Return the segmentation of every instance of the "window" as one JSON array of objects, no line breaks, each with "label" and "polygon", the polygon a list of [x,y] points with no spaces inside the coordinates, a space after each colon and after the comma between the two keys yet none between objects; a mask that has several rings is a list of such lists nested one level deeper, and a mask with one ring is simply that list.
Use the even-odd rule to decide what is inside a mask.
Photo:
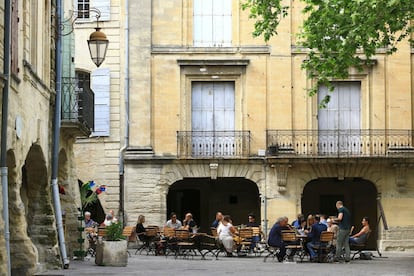
[{"label": "window", "polygon": [[90,10],[90,1],[88,0],[78,0],[77,3],[78,18],[86,19],[90,17],[89,8]]},{"label": "window", "polygon": [[96,18],[97,13],[92,11],[95,10],[99,11],[100,15],[99,21],[106,21],[110,20],[110,0],[78,0],[77,3],[78,18],[83,19],[91,19],[95,20]]},{"label": "window", "polygon": [[194,0],[193,13],[193,45],[197,47],[222,47],[231,46],[232,36],[232,0]]}]

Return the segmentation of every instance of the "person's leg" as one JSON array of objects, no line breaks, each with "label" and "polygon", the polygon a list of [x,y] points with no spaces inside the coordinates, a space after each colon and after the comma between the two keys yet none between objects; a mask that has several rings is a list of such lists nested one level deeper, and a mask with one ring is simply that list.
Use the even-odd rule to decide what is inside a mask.
[{"label": "person's leg", "polygon": [[312,249],[313,244],[312,242],[308,242],[306,245],[307,248],[310,256],[312,260],[313,259],[317,256],[317,255],[313,248]]},{"label": "person's leg", "polygon": [[[349,231],[345,230],[339,230],[337,237],[336,252],[335,258],[338,259],[341,257],[343,248],[345,243],[345,238],[349,237]],[[348,249],[349,247],[349,242],[348,244]]]},{"label": "person's leg", "polygon": [[348,262],[350,261],[350,252],[351,254],[350,250],[349,237],[349,231],[345,231],[344,245],[345,249],[345,261]]}]

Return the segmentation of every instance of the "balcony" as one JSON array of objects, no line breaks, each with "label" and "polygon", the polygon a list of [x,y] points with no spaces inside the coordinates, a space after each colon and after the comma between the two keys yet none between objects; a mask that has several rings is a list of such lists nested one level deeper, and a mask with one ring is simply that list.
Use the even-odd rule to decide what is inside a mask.
[{"label": "balcony", "polygon": [[250,154],[250,131],[177,131],[177,154],[179,158],[233,158],[248,157]]},{"label": "balcony", "polygon": [[267,130],[267,154],[271,156],[279,156],[318,157],[375,157],[396,156],[400,155],[404,156],[408,153],[414,154],[413,139],[413,134],[412,130],[324,130],[320,131],[316,130]]},{"label": "balcony", "polygon": [[62,97],[61,120],[61,128],[71,136],[78,137],[84,136],[88,137],[90,134],[94,127],[94,94],[87,83],[85,83],[84,87],[78,87],[76,78],[64,77],[62,79]]}]

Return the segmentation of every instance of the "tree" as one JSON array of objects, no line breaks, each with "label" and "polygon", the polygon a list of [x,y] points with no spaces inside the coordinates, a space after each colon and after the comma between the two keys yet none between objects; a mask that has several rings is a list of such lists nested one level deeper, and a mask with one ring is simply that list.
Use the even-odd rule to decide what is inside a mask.
[{"label": "tree", "polygon": [[[373,55],[380,49],[387,54],[391,54],[397,51],[397,43],[407,38],[412,45],[414,45],[411,35],[414,29],[414,0],[299,0],[305,3],[304,14],[304,20],[301,32],[298,35],[298,45],[306,49],[308,56],[302,65],[309,77],[316,79],[316,85],[309,90],[309,96],[316,94],[321,83],[333,90],[329,80],[334,79],[347,79],[349,67],[355,67],[362,71],[363,66],[371,64]],[[257,37],[263,35],[266,42],[273,36],[277,34],[277,28],[282,18],[287,16],[289,7],[282,4],[283,0],[246,0],[242,7],[250,10],[250,18],[255,19],[255,28],[253,35]],[[329,100],[329,95],[321,102],[321,106],[325,106]]]}]

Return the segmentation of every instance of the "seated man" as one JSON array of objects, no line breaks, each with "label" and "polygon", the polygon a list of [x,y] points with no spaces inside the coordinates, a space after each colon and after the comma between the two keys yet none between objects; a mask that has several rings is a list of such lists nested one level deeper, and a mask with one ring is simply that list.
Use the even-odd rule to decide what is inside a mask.
[{"label": "seated man", "polygon": [[317,215],[315,217],[314,216],[315,222],[312,226],[310,231],[305,231],[310,242],[307,243],[306,246],[310,255],[311,261],[316,261],[317,259],[317,255],[314,249],[313,248],[314,245],[319,245],[320,243],[320,236],[323,231],[327,231],[327,226],[324,224],[320,222],[320,217],[321,216]]},{"label": "seated man", "polygon": [[193,218],[192,214],[191,213],[187,213],[183,222],[183,228],[191,233],[197,233],[197,225]]},{"label": "seated man", "polygon": [[361,244],[365,243],[367,238],[367,234],[371,231],[369,224],[369,219],[368,217],[364,217],[361,223],[363,227],[362,228],[359,232],[349,238],[349,243],[352,244]]},{"label": "seated man", "polygon": [[166,222],[165,227],[167,227],[175,229],[179,229],[183,226],[182,225],[181,221],[177,219],[177,217],[176,213],[172,212],[170,215],[170,219]]},{"label": "seated man", "polygon": [[[253,214],[249,214],[248,217],[248,221],[246,225],[248,227],[259,227],[260,230],[260,224],[258,224],[255,220],[255,215]],[[250,248],[253,249],[256,247],[257,243],[259,243],[261,238],[260,235],[257,235],[252,237],[251,244]],[[261,230],[260,231],[261,233]]]},{"label": "seated man", "polygon": [[223,218],[223,214],[221,212],[217,212],[216,215],[215,219],[211,225],[212,228],[217,228],[220,223],[221,222]]},{"label": "seated man", "polygon": [[286,250],[285,245],[282,238],[282,230],[289,230],[289,227],[287,226],[288,222],[288,218],[286,217],[279,217],[276,222],[271,229],[269,233],[268,240],[268,245],[270,246],[279,248],[279,254],[277,254],[278,262],[282,262],[286,254]]}]

